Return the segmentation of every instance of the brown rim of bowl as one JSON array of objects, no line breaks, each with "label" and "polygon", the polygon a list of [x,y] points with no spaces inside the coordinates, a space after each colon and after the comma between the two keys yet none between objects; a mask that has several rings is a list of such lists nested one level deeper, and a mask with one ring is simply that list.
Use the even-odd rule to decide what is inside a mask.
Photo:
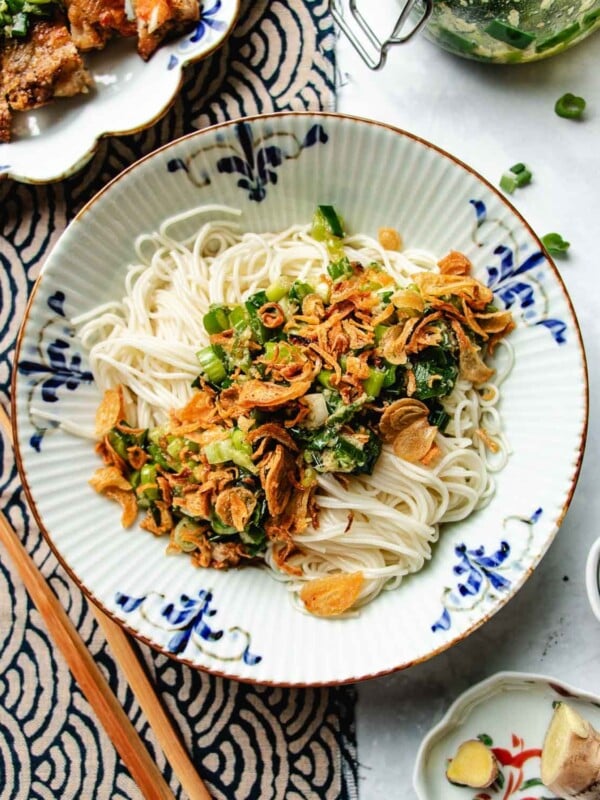
[{"label": "brown rim of bowl", "polygon": [[339,680],[300,682],[257,680],[198,665],[169,651],[138,632],[107,609],[82,582],[60,554],[42,520],[28,485],[21,456],[17,423],[16,392],[16,374],[14,364],[18,363],[25,326],[36,294],[44,274],[46,259],[30,295],[17,337],[11,380],[11,413],[16,463],[29,506],[42,534],[59,562],[84,595],[130,634],[159,653],[188,666],[215,676],[253,685],[302,688],[346,685],[385,676],[425,662],[463,641],[504,607],[521,589],[551,545],[571,503],[580,473],[587,434],[589,413],[589,386],[587,362],[580,327],[570,298],[561,276],[552,259],[531,227],[499,190],[472,168],[451,154],[422,138],[395,126],[370,119],[332,112],[283,112],[245,117],[225,122],[188,134],[162,146],[129,166],[102,188],[78,213],[69,224],[81,219],[91,208],[96,200],[138,165],[181,141],[243,122],[261,121],[274,118],[299,117],[326,119],[343,119],[379,127],[410,139],[438,153],[474,176],[499,198],[524,227],[545,255],[566,301],[573,321],[583,370],[584,418],[579,440],[576,464],[566,500],[537,559],[513,585],[511,592],[502,598],[493,609],[459,635],[423,656],[373,673],[352,676]]},{"label": "brown rim of bowl", "polygon": [[9,180],[19,183],[44,186],[59,182],[75,175],[93,158],[103,140],[117,136],[126,136],[139,133],[151,127],[166,115],[176,102],[185,78],[185,71],[189,66],[199,63],[213,54],[224,45],[231,35],[239,19],[241,11],[241,0],[234,0],[235,8],[231,19],[221,38],[208,49],[194,57],[182,60],[179,69],[179,79],[171,97],[167,101],[150,119],[129,129],[105,131],[98,134],[86,152],[72,165],[63,171],[60,175],[47,179],[34,179],[8,172],[0,172],[0,181]]}]

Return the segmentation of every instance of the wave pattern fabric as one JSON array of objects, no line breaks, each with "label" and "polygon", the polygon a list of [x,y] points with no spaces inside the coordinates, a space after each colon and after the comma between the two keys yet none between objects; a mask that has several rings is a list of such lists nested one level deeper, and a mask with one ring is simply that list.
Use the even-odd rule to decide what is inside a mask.
[{"label": "wave pattern fabric", "polygon": [[[92,161],[72,179],[44,187],[5,182],[0,185],[0,401],[8,410],[11,366],[17,332],[30,291],[45,256],[76,212],[99,188],[137,158],[169,140],[197,128],[242,115],[290,109],[331,109],[334,104],[334,34],[326,0],[245,0],[236,29],[222,49],[202,63],[189,69],[183,90],[169,113],[150,130],[123,138],[104,141]],[[191,670],[141,645],[141,656],[214,798],[226,800],[296,800],[353,798],[357,796],[356,744],[354,726],[355,691],[352,687],[294,690],[244,685]],[[140,793],[71,676],[5,552],[0,547],[0,800],[138,800]],[[0,439],[0,504],[80,632],[179,800],[185,798],[138,705],[113,659],[85,598],[71,582],[29,518],[10,446]]]}]

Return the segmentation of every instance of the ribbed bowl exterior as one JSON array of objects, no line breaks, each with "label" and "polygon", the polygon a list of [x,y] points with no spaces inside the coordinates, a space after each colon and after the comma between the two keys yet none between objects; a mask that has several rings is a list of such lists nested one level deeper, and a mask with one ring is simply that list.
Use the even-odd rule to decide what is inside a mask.
[{"label": "ribbed bowl exterior", "polygon": [[[353,681],[412,665],[459,641],[503,606],[531,574],[555,535],[571,498],[581,461],[587,420],[587,388],[585,358],[576,319],[562,282],[532,231],[503,197],[472,170],[435,147],[404,132],[374,122],[335,115],[289,113],[244,120],[207,129],[166,146],[124,172],[87,205],[64,233],[43,268],[21,331],[12,397],[18,425],[18,460],[25,488],[44,534],[82,589],[138,637],[190,665],[246,681],[307,685]],[[135,259],[133,243],[137,235],[155,230],[169,216],[209,202],[240,207],[245,230],[274,231],[309,220],[317,203],[331,203],[343,213],[347,229],[375,235],[381,225],[398,228],[406,245],[443,255],[452,248],[465,252],[475,264],[476,275],[511,305],[518,327],[511,336],[516,365],[503,386],[501,410],[513,452],[506,468],[497,475],[497,491],[491,503],[462,523],[444,527],[430,563],[397,590],[385,593],[353,619],[316,619],[292,609],[284,585],[257,568],[219,572],[194,568],[186,557],[165,556],[165,542],[137,528],[121,530],[119,508],[96,495],[86,483],[98,464],[90,443],[56,429],[45,430],[34,411],[45,406],[60,417],[91,428],[99,394],[94,384],[83,380],[54,389],[58,399],[44,406],[43,382],[53,369],[47,344],[64,337],[67,372],[72,366],[71,355],[82,352],[69,328],[69,318],[122,295],[125,270]],[[510,551],[496,570],[502,581],[486,576],[478,551],[494,554],[504,541]],[[454,568],[464,551],[480,588],[463,591]],[[37,359],[47,372],[26,370],[22,365]],[[238,172],[222,168],[225,157],[237,159]],[[270,146],[278,148],[278,157],[264,167]],[[174,606],[183,609],[178,621],[173,616]]]}]

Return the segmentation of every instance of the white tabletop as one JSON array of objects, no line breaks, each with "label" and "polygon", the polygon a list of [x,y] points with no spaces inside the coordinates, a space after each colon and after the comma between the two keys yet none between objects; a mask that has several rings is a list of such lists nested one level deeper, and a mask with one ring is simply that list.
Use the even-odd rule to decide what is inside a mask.
[{"label": "white tabletop", "polygon": [[[584,584],[585,559],[590,546],[600,534],[600,484],[598,383],[600,369],[600,36],[599,32],[564,54],[535,64],[510,66],[480,64],[452,56],[421,38],[392,49],[382,71],[370,72],[343,36],[337,49],[340,85],[337,111],[387,121],[429,140],[470,164],[495,185],[504,171],[516,162],[525,162],[533,172],[533,183],[510,198],[540,236],[555,230],[572,243],[567,259],[556,260],[581,324],[590,372],[590,423],[583,467],[573,501],[558,536],[536,572],[506,607],[465,641],[423,665],[360,685],[357,717],[361,800],[416,797],[412,784],[413,763],[421,738],[441,717],[454,699],[469,686],[500,670],[519,670],[552,676],[600,695],[600,627],[588,605]],[[587,99],[586,120],[577,122],[560,118],[554,112],[555,100],[567,91]]]}]

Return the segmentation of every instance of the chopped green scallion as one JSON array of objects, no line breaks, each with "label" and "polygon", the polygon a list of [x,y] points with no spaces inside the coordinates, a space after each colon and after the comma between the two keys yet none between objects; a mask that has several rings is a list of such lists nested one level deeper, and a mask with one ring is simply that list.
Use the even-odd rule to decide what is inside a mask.
[{"label": "chopped green scallion", "polygon": [[337,261],[329,263],[327,270],[333,281],[337,281],[349,277],[353,274],[353,269],[347,257],[343,257]]},{"label": "chopped green scallion", "polygon": [[559,233],[552,232],[543,236],[541,240],[548,253],[553,256],[557,256],[565,254],[570,246],[570,243],[564,239]]},{"label": "chopped green scallion", "polygon": [[227,371],[224,364],[215,351],[214,346],[210,345],[195,353],[202,371],[208,381],[215,384],[219,384],[227,377]]},{"label": "chopped green scallion", "polygon": [[485,32],[493,38],[519,49],[525,49],[535,40],[535,36],[527,32],[506,23],[499,19],[495,19],[486,26]]},{"label": "chopped green scallion", "polygon": [[531,182],[532,174],[530,170],[522,163],[517,163],[511,167],[508,171],[503,174],[500,180],[500,187],[508,193],[512,194],[516,188],[521,188]]},{"label": "chopped green scallion", "polygon": [[437,31],[438,37],[441,44],[456,51],[467,53],[471,53],[477,46],[475,41],[466,38],[448,29],[440,27]]},{"label": "chopped green scallion", "polygon": [[576,96],[571,93],[566,93],[556,101],[555,108],[555,112],[558,116],[569,119],[580,119],[582,116],[586,106],[586,102],[584,98]]},{"label": "chopped green scallion", "polygon": [[300,305],[305,297],[315,292],[314,288],[307,283],[297,280],[290,287],[288,296],[291,301]]},{"label": "chopped green scallion", "polygon": [[588,27],[596,23],[600,18],[600,7],[584,15],[582,22],[584,27]]},{"label": "chopped green scallion", "polygon": [[203,324],[206,331],[209,335],[220,333],[230,328],[229,313],[229,309],[223,306],[215,306],[208,311],[203,318]]},{"label": "chopped green scallion", "polygon": [[329,205],[319,205],[315,213],[313,221],[313,232],[315,228],[320,233],[323,229],[327,235],[331,235],[340,238],[344,238],[344,230],[343,225],[333,206]]},{"label": "chopped green scallion", "polygon": [[203,447],[204,454],[209,464],[215,464],[224,463],[230,461],[252,473],[257,473],[257,468],[251,458],[252,450],[251,445],[246,442],[243,432],[236,428],[229,437],[225,439],[209,443]]},{"label": "chopped green scallion", "polygon": [[371,368],[370,371],[369,376],[363,383],[364,392],[371,398],[377,398],[381,392],[382,388],[383,388],[386,375],[386,371]]},{"label": "chopped green scallion", "polygon": [[278,302],[284,298],[288,294],[290,287],[290,283],[288,279],[282,277],[271,285],[265,290],[265,294],[269,302]]},{"label": "chopped green scallion", "polygon": [[539,41],[536,44],[536,52],[543,52],[553,48],[558,45],[566,42],[575,37],[578,33],[580,29],[579,23],[575,22],[557,33]]},{"label": "chopped green scallion", "polygon": [[317,381],[325,388],[329,389],[333,388],[331,385],[331,379],[334,374],[332,370],[321,369],[317,377]]},{"label": "chopped green scallion", "polygon": [[244,307],[239,305],[232,308],[229,314],[229,323],[231,327],[235,329],[244,328],[248,323],[248,313]]}]

